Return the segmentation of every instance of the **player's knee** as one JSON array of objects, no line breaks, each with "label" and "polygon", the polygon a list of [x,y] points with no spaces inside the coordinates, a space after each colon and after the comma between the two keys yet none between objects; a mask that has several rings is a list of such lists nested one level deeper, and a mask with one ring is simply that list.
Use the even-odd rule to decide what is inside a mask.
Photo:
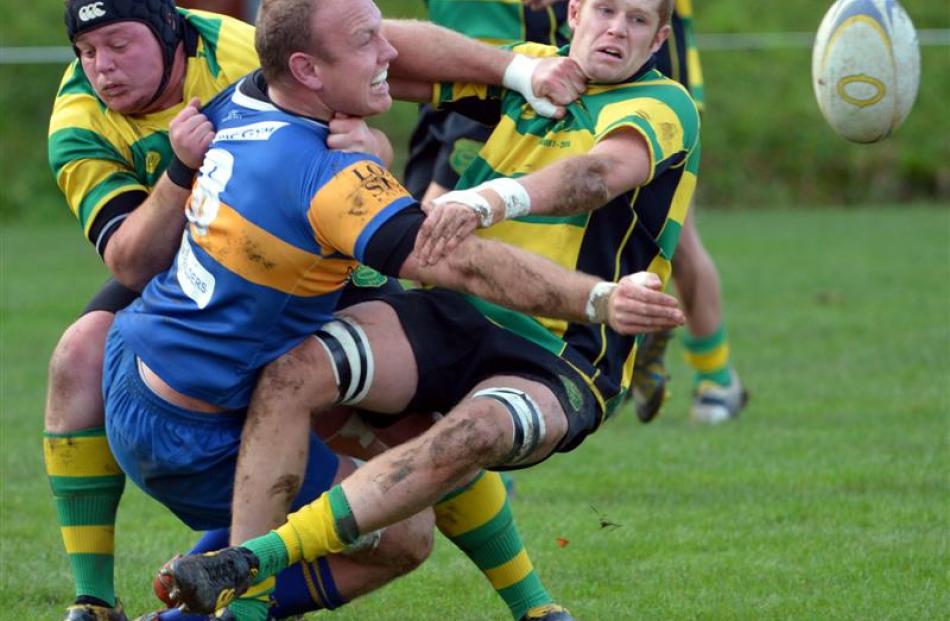
[{"label": "player's knee", "polygon": [[323,325],[313,340],[322,347],[329,362],[336,385],[337,401],[343,404],[359,403],[367,394],[373,382],[374,366],[373,351],[367,335],[357,322],[345,317],[339,317]]},{"label": "player's knee", "polygon": [[428,509],[385,529],[378,550],[378,557],[383,563],[392,568],[397,575],[403,575],[412,571],[421,565],[430,556],[433,546],[434,518],[433,512]]},{"label": "player's knee", "polygon": [[101,388],[105,338],[114,316],[110,313],[100,311],[84,315],[67,328],[54,349],[48,368],[48,406],[46,416],[47,430],[65,432],[102,423],[101,404]]},{"label": "player's knee", "polygon": [[544,407],[530,395],[524,391],[515,388],[501,387],[493,387],[474,393],[471,400],[493,403],[497,412],[500,405],[503,409],[502,417],[507,417],[511,431],[506,437],[506,441],[498,443],[498,448],[504,450],[493,453],[495,461],[487,465],[516,465],[534,462],[538,459],[538,455],[547,455],[553,448],[553,443],[567,432],[566,417],[557,414],[552,407]]}]

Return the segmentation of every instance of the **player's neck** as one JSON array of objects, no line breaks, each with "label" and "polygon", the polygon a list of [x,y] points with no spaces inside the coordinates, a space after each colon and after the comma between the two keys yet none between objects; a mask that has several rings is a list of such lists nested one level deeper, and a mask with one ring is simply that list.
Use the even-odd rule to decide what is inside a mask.
[{"label": "player's neck", "polygon": [[327,122],[333,117],[333,113],[316,93],[302,89],[285,87],[280,84],[268,84],[267,94],[271,101],[278,107],[288,112],[302,116],[322,121]]}]

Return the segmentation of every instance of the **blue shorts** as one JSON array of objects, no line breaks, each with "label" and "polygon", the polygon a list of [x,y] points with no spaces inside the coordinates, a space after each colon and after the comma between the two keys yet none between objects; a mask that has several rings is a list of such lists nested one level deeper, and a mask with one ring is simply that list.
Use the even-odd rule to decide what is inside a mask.
[{"label": "blue shorts", "polygon": [[[234,476],[245,414],[244,410],[215,414],[194,412],[173,405],[158,396],[143,382],[136,364],[136,356],[123,340],[118,330],[112,327],[106,345],[103,378],[106,429],[111,451],[126,475],[148,494],[163,504],[193,530],[206,530],[230,526]],[[337,471],[339,460],[315,434],[311,433],[307,468],[302,486],[292,505],[293,510],[315,499],[330,487]]]}]

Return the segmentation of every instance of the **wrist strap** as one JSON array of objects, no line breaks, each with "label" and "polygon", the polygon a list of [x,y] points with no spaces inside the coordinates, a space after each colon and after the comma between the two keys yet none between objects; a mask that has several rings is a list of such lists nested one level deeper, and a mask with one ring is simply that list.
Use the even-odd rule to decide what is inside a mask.
[{"label": "wrist strap", "polygon": [[179,187],[188,190],[192,189],[194,182],[194,178],[198,171],[185,165],[176,155],[169,166],[165,171],[170,181]]},{"label": "wrist strap", "polygon": [[588,321],[595,324],[602,324],[607,322],[608,314],[609,299],[612,291],[617,287],[617,283],[602,281],[594,285],[591,290],[588,299],[585,310]]},{"label": "wrist strap", "polygon": [[547,99],[535,96],[532,86],[532,75],[540,59],[530,57],[520,54],[516,54],[506,68],[502,80],[502,85],[506,88],[520,93],[531,107],[539,114],[546,117],[553,117],[557,108]]},{"label": "wrist strap", "polygon": [[499,194],[503,201],[505,206],[505,219],[507,220],[530,214],[531,208],[531,201],[530,196],[524,186],[516,180],[505,177],[493,179],[483,183],[478,187],[490,189]]}]

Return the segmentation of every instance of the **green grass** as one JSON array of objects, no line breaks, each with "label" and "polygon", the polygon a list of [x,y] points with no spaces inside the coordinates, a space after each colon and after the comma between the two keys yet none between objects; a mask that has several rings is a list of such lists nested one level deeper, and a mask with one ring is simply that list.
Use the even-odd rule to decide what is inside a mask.
[{"label": "green grass", "polygon": [[[671,355],[675,392],[658,421],[643,427],[626,411],[577,450],[517,476],[519,494],[514,503],[528,546],[550,589],[583,620],[930,620],[950,617],[948,570],[950,362],[950,215],[945,208],[900,206],[868,210],[768,210],[760,212],[700,212],[700,227],[722,273],[736,364],[753,395],[749,409],[737,423],[713,429],[693,427],[685,420],[690,385],[677,348]],[[61,331],[93,293],[104,273],[73,223],[64,215],[43,226],[4,225],[0,239],[0,466],[3,474],[0,495],[0,618],[14,620],[53,619],[71,597],[71,583],[42,466],[40,439],[47,359]],[[386,621],[506,619],[506,612],[461,556],[441,540],[432,559],[413,575],[333,615],[342,620],[373,619]],[[136,614],[154,605],[149,586],[151,573],[174,552],[186,549],[194,537],[159,506],[130,486],[122,505],[118,527],[119,591]],[[593,508],[621,527],[604,530]]]}]

